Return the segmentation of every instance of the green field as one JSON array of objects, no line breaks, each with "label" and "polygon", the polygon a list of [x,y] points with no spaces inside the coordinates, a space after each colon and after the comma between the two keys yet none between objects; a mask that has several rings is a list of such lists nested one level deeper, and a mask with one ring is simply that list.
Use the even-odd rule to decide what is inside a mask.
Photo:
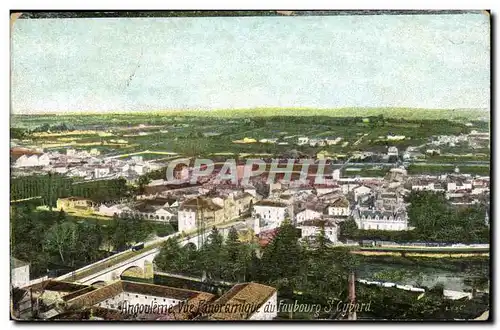
[{"label": "green field", "polygon": [[[484,124],[473,120],[489,114],[481,110],[450,110],[387,108],[364,109],[360,108],[326,109],[283,109],[259,108],[247,109],[192,111],[170,111],[100,114],[96,113],[45,115],[12,115],[11,127],[46,131],[47,127],[59,127],[64,124],[72,130],[88,130],[97,132],[93,134],[83,134],[40,136],[27,136],[25,145],[52,146],[50,150],[62,150],[68,147],[89,150],[96,147],[105,155],[125,154],[150,150],[178,153],[187,156],[204,156],[215,153],[254,154],[269,154],[278,155],[294,149],[313,157],[320,151],[344,154],[354,151],[384,152],[389,144],[401,150],[409,146],[418,146],[427,143],[431,136],[444,134],[451,135],[467,133],[473,129],[484,130]],[[321,147],[301,146],[296,145],[299,136],[316,137],[342,137],[338,144]],[[282,144],[262,143],[233,143],[244,138],[259,140],[273,138]],[[401,141],[386,141],[389,134],[404,135],[405,139]],[[125,140],[126,144],[114,145],[112,140]],[[470,121],[474,123],[474,127],[468,127],[464,124]],[[146,158],[151,159],[158,157],[147,155]],[[74,145],[68,144],[73,141]]]}]

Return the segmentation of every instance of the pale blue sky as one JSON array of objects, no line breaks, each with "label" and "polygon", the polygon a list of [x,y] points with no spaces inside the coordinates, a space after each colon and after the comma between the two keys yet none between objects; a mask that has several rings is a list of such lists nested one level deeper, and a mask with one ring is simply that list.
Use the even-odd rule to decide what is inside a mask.
[{"label": "pale blue sky", "polygon": [[[12,112],[17,113],[36,112],[144,110],[270,107],[383,107],[388,106],[434,108],[489,108],[490,89],[489,40],[489,18],[481,14],[458,15],[410,15],[263,17],[54,19],[18,19],[14,25],[12,36]],[[127,79],[136,71],[128,87]]]}]

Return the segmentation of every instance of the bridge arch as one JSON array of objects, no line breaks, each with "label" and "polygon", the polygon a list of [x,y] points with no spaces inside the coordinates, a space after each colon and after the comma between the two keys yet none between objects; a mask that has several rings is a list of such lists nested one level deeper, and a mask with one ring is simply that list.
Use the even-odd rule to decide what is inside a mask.
[{"label": "bridge arch", "polygon": [[133,265],[125,269],[121,272],[120,277],[124,276],[133,277],[144,277],[144,271],[141,267]]},{"label": "bridge arch", "polygon": [[184,246],[185,249],[189,251],[189,250],[193,251],[191,250],[196,250],[198,249],[196,244],[192,242],[187,242]]}]

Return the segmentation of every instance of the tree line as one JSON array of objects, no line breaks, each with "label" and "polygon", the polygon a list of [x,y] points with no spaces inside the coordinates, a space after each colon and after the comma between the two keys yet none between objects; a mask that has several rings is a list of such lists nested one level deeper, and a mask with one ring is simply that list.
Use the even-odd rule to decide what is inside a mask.
[{"label": "tree line", "polygon": [[96,202],[104,202],[117,200],[132,196],[135,188],[127,185],[127,181],[123,178],[80,182],[76,179],[55,173],[50,173],[46,175],[40,175],[24,176],[12,178],[10,184],[11,200],[17,200],[41,196],[43,205],[55,208],[58,198],[73,196],[83,197],[91,199]]},{"label": "tree line", "polygon": [[176,239],[170,239],[164,243],[159,254],[155,259],[155,266],[162,271],[204,277],[209,281],[219,281],[240,282],[255,281],[271,285],[279,289],[281,293],[290,297],[294,295],[294,291],[306,291],[324,298],[323,304],[327,304],[327,299],[345,296],[349,271],[355,264],[354,258],[347,249],[330,247],[323,231],[318,240],[317,248],[313,249],[306,244],[299,243],[300,233],[290,222],[285,221],[279,229],[276,237],[261,251],[256,243],[241,242],[234,227],[230,231],[225,240],[220,232],[214,227],[209,234],[207,242],[198,250],[191,244],[181,247]]}]

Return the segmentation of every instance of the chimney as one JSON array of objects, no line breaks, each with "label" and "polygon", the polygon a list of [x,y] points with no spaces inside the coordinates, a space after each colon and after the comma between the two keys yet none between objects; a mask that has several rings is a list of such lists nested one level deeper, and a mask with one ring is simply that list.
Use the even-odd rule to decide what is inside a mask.
[{"label": "chimney", "polygon": [[356,320],[357,318],[356,311],[354,307],[355,305],[355,275],[352,271],[349,277],[349,303],[353,306],[352,309],[353,311],[348,314],[348,320]]}]

